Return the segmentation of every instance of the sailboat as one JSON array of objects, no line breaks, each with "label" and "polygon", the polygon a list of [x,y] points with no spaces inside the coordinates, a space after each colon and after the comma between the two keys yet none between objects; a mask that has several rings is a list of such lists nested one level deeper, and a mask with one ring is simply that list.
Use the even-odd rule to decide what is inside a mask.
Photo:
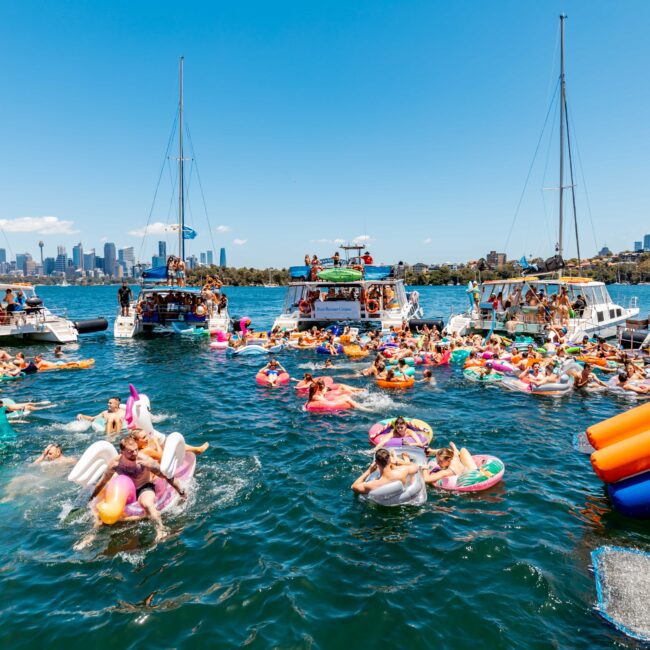
[{"label": "sailboat", "polygon": [[269,271],[269,278],[268,283],[263,284],[264,287],[269,288],[276,288],[280,285],[272,281],[272,272],[270,268]]},{"label": "sailboat", "polygon": [[[230,324],[227,307],[204,304],[201,288],[182,286],[169,285],[170,275],[168,265],[142,272],[143,284],[138,296],[129,306],[128,315],[122,315],[122,309],[119,310],[114,323],[114,337],[119,338],[132,338],[140,334],[148,334],[158,332],[168,332],[198,334],[209,334],[220,330],[227,331]],[[185,261],[185,240],[194,238],[197,234],[194,230],[185,225],[185,192],[183,130],[183,73],[184,57],[180,57],[179,73],[180,79],[179,122],[179,183],[178,224],[173,228],[178,230],[178,258]]]},{"label": "sailboat", "polygon": [[[554,324],[566,327],[569,340],[576,341],[585,335],[609,338],[616,336],[618,327],[639,314],[636,298],[632,298],[627,309],[613,302],[604,283],[583,277],[563,276],[564,191],[571,188],[579,269],[580,255],[566,96],[564,31],[566,15],[560,15],[561,49],[559,85],[560,89],[559,180],[559,221],[556,254],[538,268],[529,267],[523,257],[524,277],[506,280],[484,281],[479,288],[478,300],[470,300],[476,290],[469,286],[470,306],[467,312],[450,316],[445,329],[447,333],[463,335],[474,332],[488,335],[495,331],[509,336],[522,335],[544,338],[547,334],[549,324],[542,301],[551,301],[565,291],[571,304],[568,318],[563,320],[555,316]],[[569,157],[570,185],[565,184],[565,148]]]}]

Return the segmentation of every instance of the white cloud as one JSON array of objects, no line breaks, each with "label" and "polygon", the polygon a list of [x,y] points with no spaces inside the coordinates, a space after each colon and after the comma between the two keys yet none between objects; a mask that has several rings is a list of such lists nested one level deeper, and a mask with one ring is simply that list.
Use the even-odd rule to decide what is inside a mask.
[{"label": "white cloud", "polygon": [[423,240],[424,245],[425,244],[431,244],[432,242],[432,238],[430,237],[428,237]]},{"label": "white cloud", "polygon": [[220,225],[216,227],[215,231],[217,232],[224,233],[229,232],[231,231],[231,227],[226,225]]},{"label": "white cloud", "polygon": [[178,231],[178,224],[167,224],[160,222],[154,222],[145,227],[129,231],[128,234],[132,236],[141,237],[148,235],[162,235],[169,232]]},{"label": "white cloud", "polygon": [[245,239],[239,239],[237,238],[233,240],[233,244],[238,246],[243,245],[247,243],[247,240]]},{"label": "white cloud", "polygon": [[36,233],[46,235],[61,235],[78,233],[79,231],[73,228],[74,222],[66,220],[61,220],[54,216],[44,216],[42,217],[20,217],[13,219],[0,219],[0,228],[7,232],[14,233]]},{"label": "white cloud", "polygon": [[371,241],[371,237],[367,235],[362,235],[355,237],[352,241],[352,243],[363,243]]},{"label": "white cloud", "polygon": [[345,240],[340,238],[334,239],[320,238],[322,239],[314,239],[310,240],[310,243],[329,244],[342,244],[346,241]]}]

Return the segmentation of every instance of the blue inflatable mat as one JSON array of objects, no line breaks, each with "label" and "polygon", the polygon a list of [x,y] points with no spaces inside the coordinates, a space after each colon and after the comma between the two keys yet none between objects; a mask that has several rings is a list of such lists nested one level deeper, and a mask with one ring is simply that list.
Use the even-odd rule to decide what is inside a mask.
[{"label": "blue inflatable mat", "polygon": [[650,602],[648,598],[650,591],[650,554],[637,550],[620,547],[604,546],[592,552],[592,563],[596,581],[597,599],[597,609],[600,615],[620,631],[632,638],[644,641],[650,641]]}]

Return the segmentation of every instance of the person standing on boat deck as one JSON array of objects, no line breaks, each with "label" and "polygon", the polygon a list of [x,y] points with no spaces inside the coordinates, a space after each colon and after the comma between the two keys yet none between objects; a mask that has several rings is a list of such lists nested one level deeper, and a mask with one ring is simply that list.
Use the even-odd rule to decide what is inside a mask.
[{"label": "person standing on boat deck", "polygon": [[338,251],[336,251],[332,257],[333,263],[335,267],[338,267],[340,264],[340,255]]},{"label": "person standing on boat deck", "polygon": [[122,285],[118,290],[118,301],[121,308],[121,316],[129,316],[129,304],[133,297],[131,289],[128,286],[126,280],[123,280]]},{"label": "person standing on boat deck", "polygon": [[167,270],[166,275],[170,286],[174,287],[174,281],[176,277],[176,260],[175,256],[169,256],[167,263]]},{"label": "person standing on boat deck", "polygon": [[5,294],[4,301],[6,304],[6,308],[7,312],[14,312],[17,308],[14,295],[11,289],[7,289]]},{"label": "person standing on boat deck", "polygon": [[576,299],[572,305],[573,310],[578,317],[582,318],[587,304],[583,296],[579,294]]},{"label": "person standing on boat deck", "polygon": [[304,262],[305,266],[311,266],[311,259],[309,254],[306,254],[304,258]]},{"label": "person standing on boat deck", "polygon": [[177,286],[182,287],[180,286],[185,286],[185,270],[186,268],[184,260],[178,259],[177,262],[177,269],[176,273],[177,279]]}]

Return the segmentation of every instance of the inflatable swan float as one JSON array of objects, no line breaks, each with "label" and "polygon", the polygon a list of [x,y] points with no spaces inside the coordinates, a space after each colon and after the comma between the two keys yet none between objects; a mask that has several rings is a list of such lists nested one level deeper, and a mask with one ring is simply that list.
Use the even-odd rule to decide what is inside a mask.
[{"label": "inflatable swan float", "polygon": [[[150,402],[146,395],[137,393],[136,389],[130,384],[131,395],[127,401],[126,416],[129,429],[138,428],[155,435],[164,446],[162,458],[160,463],[161,471],[167,478],[176,478],[184,483],[193,477],[196,460],[195,454],[185,451],[185,439],[178,431],[165,436],[154,429],[151,419]],[[128,476],[116,474],[97,497],[93,501],[92,507],[104,523],[111,525],[120,520],[144,517],[146,513],[137,501],[135,485]],[[68,480],[72,481],[84,487],[92,486],[100,480],[110,463],[118,454],[114,446],[105,439],[94,443],[85,451],[68,476]],[[161,512],[170,507],[178,500],[178,493],[165,479],[155,478],[154,483],[157,509]]]}]

